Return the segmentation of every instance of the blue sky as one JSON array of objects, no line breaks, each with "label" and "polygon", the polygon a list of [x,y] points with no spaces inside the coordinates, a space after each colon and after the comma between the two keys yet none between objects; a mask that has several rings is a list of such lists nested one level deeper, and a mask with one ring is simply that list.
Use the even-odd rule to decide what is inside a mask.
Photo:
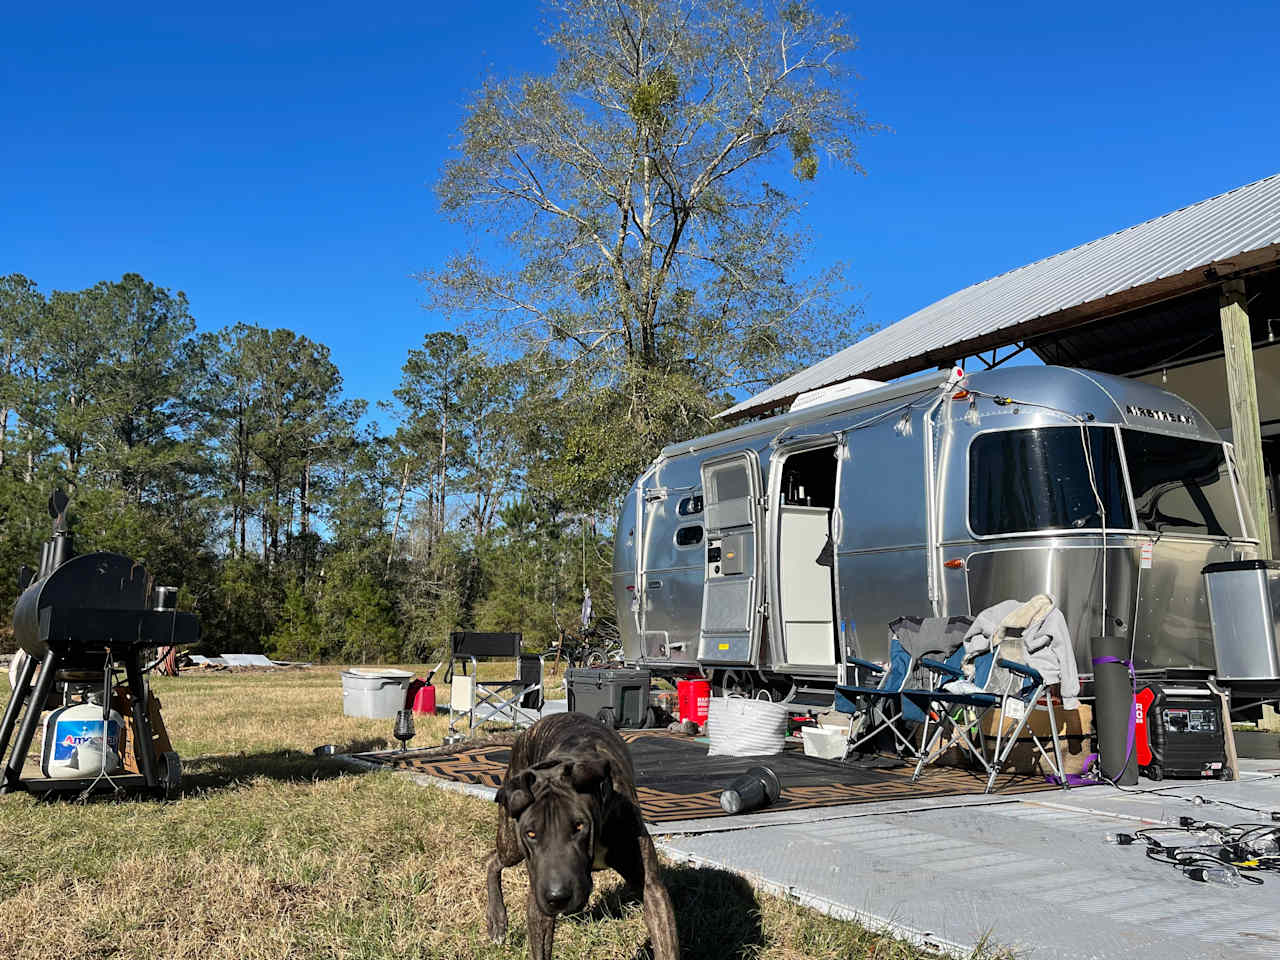
[{"label": "blue sky", "polygon": [[[405,352],[448,320],[424,312],[414,272],[439,264],[464,238],[438,215],[430,185],[445,158],[468,96],[486,75],[538,71],[550,64],[537,4],[474,0],[466,4],[317,4],[304,11],[226,3],[214,14],[174,12],[180,5],[26,5],[6,10],[0,35],[0,106],[6,121],[0,145],[0,273],[23,272],[47,290],[77,288],[130,271],[187,294],[202,329],[241,321],[289,327],[330,345],[351,395],[381,400],[394,388]],[[947,3],[841,5],[863,45],[853,58],[859,99],[870,118],[893,128],[863,143],[865,177],[823,168],[809,196],[817,262],[845,261],[869,320],[887,324],[973,282],[1280,170],[1280,79],[1273,53],[1280,45],[1280,4],[1168,4],[974,5]]]}]

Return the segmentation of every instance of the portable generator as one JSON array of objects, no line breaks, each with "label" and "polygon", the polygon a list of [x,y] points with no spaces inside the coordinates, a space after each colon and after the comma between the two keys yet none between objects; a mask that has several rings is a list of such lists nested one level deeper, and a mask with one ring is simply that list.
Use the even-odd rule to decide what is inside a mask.
[{"label": "portable generator", "polygon": [[1139,688],[1136,697],[1135,743],[1140,773],[1156,782],[1164,778],[1210,778],[1231,779],[1232,772],[1227,764],[1225,735],[1219,699],[1207,686],[1190,683],[1150,683]]}]

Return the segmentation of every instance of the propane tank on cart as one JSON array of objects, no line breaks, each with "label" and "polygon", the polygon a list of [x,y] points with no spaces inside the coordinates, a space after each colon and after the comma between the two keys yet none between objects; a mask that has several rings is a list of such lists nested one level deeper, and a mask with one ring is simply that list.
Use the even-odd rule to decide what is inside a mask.
[{"label": "propane tank on cart", "polygon": [[45,776],[56,779],[83,778],[115,773],[120,769],[125,729],[123,717],[117,710],[111,710],[104,730],[103,707],[100,694],[94,692],[86,701],[61,707],[51,712],[45,721],[42,756],[42,770]]}]

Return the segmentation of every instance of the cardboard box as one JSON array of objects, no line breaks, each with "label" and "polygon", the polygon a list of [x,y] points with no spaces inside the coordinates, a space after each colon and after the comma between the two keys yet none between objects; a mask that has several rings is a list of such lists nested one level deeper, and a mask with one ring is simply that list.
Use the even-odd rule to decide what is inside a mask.
[{"label": "cardboard box", "polygon": [[[1092,709],[1087,703],[1074,710],[1066,710],[1059,704],[1055,704],[1054,710],[1062,752],[1064,773],[1077,774],[1083,771],[1085,759],[1093,752],[1092,725]],[[1010,754],[1004,772],[1026,773],[1047,773],[1040,754],[1028,733],[1036,735],[1051,756],[1053,750],[1048,711],[1034,710],[1021,732],[1018,743]],[[982,733],[988,738],[990,750],[995,748],[992,742],[1002,727],[1007,734],[1013,732],[1019,721],[1014,717],[1002,717],[1000,710],[992,710],[983,718]]]},{"label": "cardboard box", "polygon": [[[1054,703],[1054,710],[1059,736],[1089,736],[1092,731],[1092,709],[1090,705],[1084,704],[1074,710],[1067,710],[1059,703]],[[1019,718],[1015,716],[1003,717],[1000,710],[991,710],[984,716],[982,726],[983,735],[995,736],[1003,722],[1005,731],[1010,732],[1016,727]],[[1050,737],[1049,713],[1044,710],[1033,710],[1022,732],[1025,737],[1028,731],[1039,737]]]},{"label": "cardboard box", "polygon": [[[1076,710],[1064,710],[1059,703],[1054,706],[1065,774],[1077,774],[1083,772],[1085,760],[1093,751],[1091,706],[1083,704]],[[1047,774],[1043,760],[1028,732],[1038,737],[1051,756],[1053,751],[1048,712],[1036,709],[1023,728],[1017,744],[1010,753],[1002,772],[1035,775]],[[1003,722],[1006,732],[1010,734],[1017,725],[1017,718],[1004,718],[999,710],[993,710],[984,715],[981,726],[989,756],[994,752],[996,736]],[[971,760],[962,745],[955,745],[935,762],[938,766],[968,766]]]}]

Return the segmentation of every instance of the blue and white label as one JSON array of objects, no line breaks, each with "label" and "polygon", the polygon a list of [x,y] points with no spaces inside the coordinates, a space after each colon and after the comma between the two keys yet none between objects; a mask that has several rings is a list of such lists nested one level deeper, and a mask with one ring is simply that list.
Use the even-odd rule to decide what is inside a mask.
[{"label": "blue and white label", "polygon": [[[52,762],[68,763],[80,745],[95,740],[101,741],[103,737],[103,720],[60,720],[56,722],[54,747],[51,758]],[[118,752],[119,742],[119,724],[114,719],[109,723],[107,741],[112,748]]]}]

